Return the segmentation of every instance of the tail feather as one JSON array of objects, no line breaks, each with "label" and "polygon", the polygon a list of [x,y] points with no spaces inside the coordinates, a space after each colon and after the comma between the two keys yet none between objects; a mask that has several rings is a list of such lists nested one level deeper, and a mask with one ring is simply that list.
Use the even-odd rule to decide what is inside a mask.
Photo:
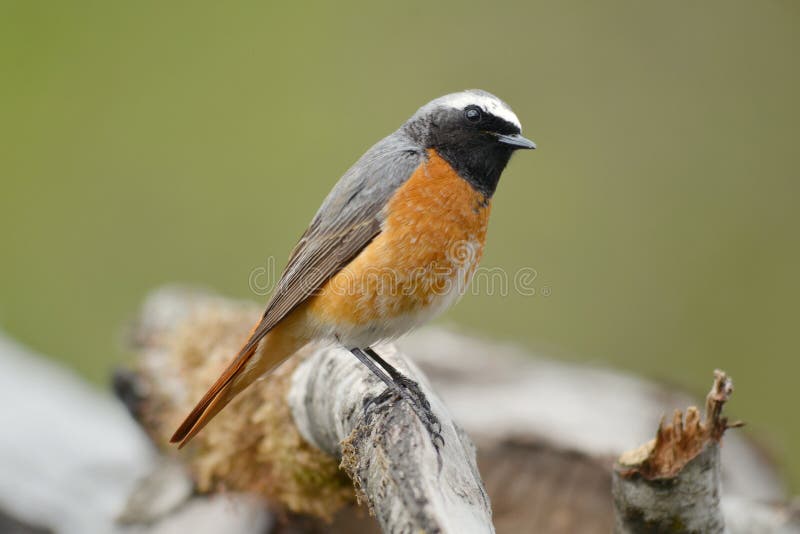
[{"label": "tail feather", "polygon": [[258,343],[245,345],[235,359],[226,369],[200,400],[181,424],[170,439],[170,443],[179,443],[180,449],[216,415],[232,397],[220,407],[219,402],[235,377],[247,363],[255,352]]},{"label": "tail feather", "polygon": [[170,443],[178,443],[178,449],[182,448],[213,419],[213,417],[233,399],[235,395],[230,395],[226,394],[229,386],[227,386],[221,391],[214,396],[202,407],[199,403],[186,418],[170,439]]},{"label": "tail feather", "polygon": [[298,347],[296,343],[282,343],[280,329],[275,329],[268,333],[260,334],[258,324],[250,337],[234,359],[187,416],[170,439],[170,443],[178,443],[178,448],[185,446],[218,413],[243,390],[259,377],[275,368],[290,356]]}]

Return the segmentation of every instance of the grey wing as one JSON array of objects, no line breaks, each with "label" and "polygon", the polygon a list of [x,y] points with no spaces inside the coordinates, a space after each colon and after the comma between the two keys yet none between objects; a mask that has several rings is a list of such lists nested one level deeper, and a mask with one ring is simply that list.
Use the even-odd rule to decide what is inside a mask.
[{"label": "grey wing", "polygon": [[260,323],[251,339],[257,341],[298,305],[304,301],[359,254],[380,232],[383,219],[383,208],[394,193],[413,173],[425,157],[425,153],[397,132],[375,145],[345,173],[327,197],[293,251]]}]

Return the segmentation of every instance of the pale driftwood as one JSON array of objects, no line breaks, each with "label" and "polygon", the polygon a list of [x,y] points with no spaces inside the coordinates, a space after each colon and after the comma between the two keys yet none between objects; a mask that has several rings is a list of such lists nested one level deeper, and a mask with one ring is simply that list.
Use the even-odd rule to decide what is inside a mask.
[{"label": "pale driftwood", "polygon": [[773,534],[800,534],[800,499],[796,498],[788,502],[761,503],[733,496],[723,495],[722,505],[727,531],[733,534],[752,534],[756,533]]},{"label": "pale driftwood", "polygon": [[346,350],[339,348],[324,348],[316,351],[295,370],[288,399],[296,423],[304,437],[321,449],[342,459],[342,464],[386,533],[414,532],[471,533],[494,532],[489,501],[477,470],[474,447],[468,437],[456,427],[442,402],[431,390],[418,368],[392,346],[376,347],[381,356],[408,377],[418,381],[442,424],[443,447],[437,452],[427,431],[405,402],[392,401],[376,405],[365,413],[365,402],[381,394],[386,387]]},{"label": "pale driftwood", "polygon": [[[8,515],[27,525],[38,527],[45,531],[72,534],[114,531],[114,518],[124,504],[135,482],[152,468],[156,455],[139,428],[127,416],[123,408],[108,395],[94,389],[74,374],[13,341],[0,332],[0,439],[0,515]],[[11,532],[27,532],[21,529]]]}]

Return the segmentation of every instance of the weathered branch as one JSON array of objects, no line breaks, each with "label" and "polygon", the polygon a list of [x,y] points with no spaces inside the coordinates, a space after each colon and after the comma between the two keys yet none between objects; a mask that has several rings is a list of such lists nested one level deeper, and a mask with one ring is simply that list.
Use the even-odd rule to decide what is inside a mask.
[{"label": "weathered branch", "polygon": [[334,348],[318,350],[301,364],[293,374],[293,382],[288,399],[296,422],[303,436],[323,450],[342,458],[341,464],[354,482],[361,498],[366,499],[385,532],[450,532],[454,533],[493,532],[489,502],[477,470],[474,447],[466,435],[455,426],[440,399],[432,392],[419,369],[393,347],[388,345],[378,348],[383,357],[407,376],[419,381],[441,423],[445,446],[437,453],[425,428],[404,401],[379,404],[365,414],[364,403],[382,393],[385,386],[373,376],[346,350]]}]

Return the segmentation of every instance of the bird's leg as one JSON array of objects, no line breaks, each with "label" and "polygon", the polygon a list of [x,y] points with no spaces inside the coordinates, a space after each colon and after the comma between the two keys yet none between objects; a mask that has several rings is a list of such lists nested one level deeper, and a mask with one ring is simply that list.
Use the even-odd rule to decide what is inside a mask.
[{"label": "bird's leg", "polygon": [[370,398],[365,404],[364,407],[365,412],[368,411],[372,404],[383,402],[387,393],[398,392],[397,387],[394,383],[391,377],[386,375],[386,373],[379,368],[362,349],[357,348],[353,348],[349,351],[376,376],[388,386],[387,391],[377,397]]},{"label": "bird's leg", "polygon": [[363,364],[377,377],[383,381],[390,389],[395,389],[395,385],[391,377],[386,375],[386,373],[379,368],[362,349],[357,348],[353,348],[349,351]]},{"label": "bird's leg", "polygon": [[[388,387],[387,393],[393,393],[407,401],[414,412],[423,424],[430,435],[433,444],[437,451],[445,443],[440,433],[441,425],[438,419],[430,410],[430,405],[416,382],[405,377],[384,360],[376,354],[378,361],[385,370],[380,369],[370,355],[364,349],[354,348],[350,352],[369,369],[372,373],[383,381]],[[382,401],[384,394],[372,400],[365,406],[366,410],[372,403]],[[372,349],[366,349],[373,353]]]},{"label": "bird's leg", "polygon": [[364,412],[368,412],[372,405],[381,403],[387,400],[393,393],[408,401],[411,406],[415,407],[417,403],[411,397],[409,393],[398,386],[391,377],[378,367],[374,361],[369,357],[365,351],[359,348],[353,348],[349,351],[376,376],[387,385],[387,390],[376,397],[369,398],[364,404]]},{"label": "bird's leg", "polygon": [[[437,439],[444,446],[444,441],[441,435],[441,425],[438,419],[433,413],[429,402],[416,381],[407,378],[372,349],[368,347],[362,351],[369,359],[373,367],[376,361],[391,378],[392,384],[387,384],[390,390],[395,391],[404,399],[408,401],[414,411],[428,431],[437,450],[439,446]],[[381,371],[382,377],[386,375]]]}]

